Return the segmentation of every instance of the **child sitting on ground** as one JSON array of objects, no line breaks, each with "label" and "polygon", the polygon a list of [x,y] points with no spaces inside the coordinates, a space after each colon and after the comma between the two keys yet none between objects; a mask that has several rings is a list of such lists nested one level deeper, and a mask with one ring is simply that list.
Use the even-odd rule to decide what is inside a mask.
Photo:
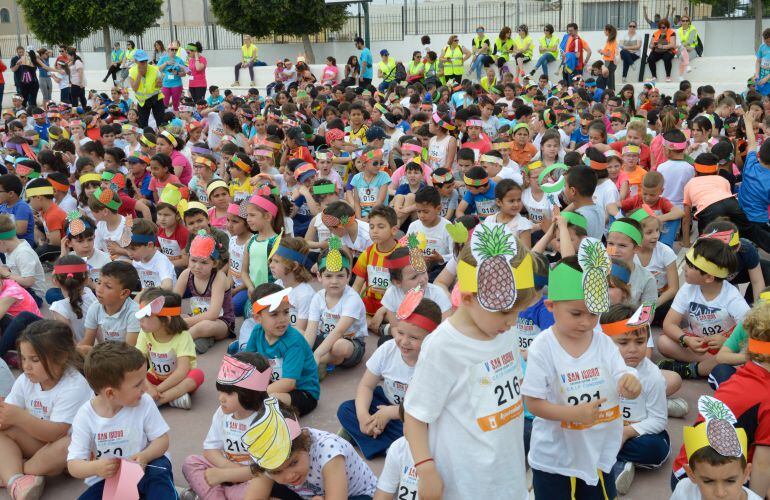
[{"label": "child sitting on ground", "polygon": [[614,221],[610,227],[607,238],[607,252],[611,257],[623,261],[631,271],[628,283],[631,288],[631,295],[628,302],[635,307],[644,304],[656,303],[657,298],[657,289],[655,279],[650,272],[639,264],[635,263],[636,252],[643,241],[641,225],[635,220],[628,218],[621,218]]},{"label": "child sitting on ground", "polygon": [[173,265],[167,256],[158,251],[157,241],[158,227],[151,220],[140,219],[133,222],[131,229],[130,242],[127,249],[133,260],[132,264],[138,271],[143,289],[154,287],[160,287],[170,291],[176,282],[177,276]]},{"label": "child sitting on ground", "polygon": [[75,344],[79,344],[83,340],[85,333],[85,316],[91,305],[97,302],[96,296],[86,285],[88,279],[88,267],[84,260],[74,255],[66,255],[57,259],[53,269],[52,280],[54,284],[58,286],[63,294],[63,298],[50,304],[50,308],[53,318],[66,324],[73,330]]},{"label": "child sitting on ground", "polygon": [[425,242],[424,256],[431,281],[435,278],[451,258],[453,253],[453,242],[446,228],[449,222],[440,215],[441,207],[441,196],[439,190],[431,185],[419,190],[414,197],[417,219],[410,224],[407,230],[407,234],[424,234]]},{"label": "child sitting on ground", "polygon": [[16,225],[11,215],[7,214],[0,214],[0,252],[5,255],[5,265],[0,267],[0,278],[14,280],[29,292],[39,307],[41,307],[46,288],[45,274],[39,258],[26,239],[18,239]]}]

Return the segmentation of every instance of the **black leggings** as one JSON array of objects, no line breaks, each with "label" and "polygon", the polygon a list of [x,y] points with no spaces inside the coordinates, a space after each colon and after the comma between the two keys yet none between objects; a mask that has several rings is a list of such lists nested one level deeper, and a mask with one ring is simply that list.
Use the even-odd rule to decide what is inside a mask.
[{"label": "black leggings", "polygon": [[120,70],[121,69],[119,65],[112,65],[108,68],[106,76],[104,77],[102,81],[106,83],[107,78],[112,77],[114,84],[118,78],[118,74]]},{"label": "black leggings", "polygon": [[70,90],[70,97],[71,103],[74,107],[81,106],[84,110],[87,106],[87,103],[85,91],[85,88],[77,85],[71,85]]},{"label": "black leggings", "polygon": [[737,228],[740,235],[749,235],[751,232],[751,226],[745,214],[741,208],[736,198],[729,197],[709,205],[698,213],[697,217],[698,225],[698,233],[702,234],[707,226],[719,217],[727,217]]},{"label": "black leggings", "polygon": [[5,355],[8,351],[16,349],[16,343],[18,338],[27,326],[32,323],[42,319],[36,315],[27,311],[23,311],[14,317],[8,314],[4,315],[0,320],[0,329],[2,332],[2,337],[0,337],[0,357]]},{"label": "black leggings", "polygon": [[657,72],[656,65],[659,60],[663,60],[666,74],[667,78],[671,76],[672,66],[672,62],[674,55],[671,51],[659,52],[652,51],[648,58],[648,64],[653,78],[657,78]]},{"label": "black leggings", "polygon": [[189,87],[189,91],[193,100],[197,105],[197,102],[204,99],[207,90],[206,87]]}]

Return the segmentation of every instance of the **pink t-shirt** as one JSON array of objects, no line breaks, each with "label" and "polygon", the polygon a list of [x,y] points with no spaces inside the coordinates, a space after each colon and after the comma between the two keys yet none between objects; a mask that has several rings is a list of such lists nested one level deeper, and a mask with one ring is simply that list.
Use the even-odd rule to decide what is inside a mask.
[{"label": "pink t-shirt", "polygon": [[335,84],[337,83],[338,71],[339,71],[337,67],[332,65],[328,65],[324,67],[323,74],[321,79],[323,83],[328,83]]},{"label": "pink t-shirt", "polygon": [[203,65],[203,69],[199,71],[195,68],[195,61],[192,59],[189,60],[189,69],[191,78],[189,82],[189,87],[194,88],[207,87],[206,75],[207,59],[203,56],[199,56],[199,62]]},{"label": "pink t-shirt", "polygon": [[23,288],[16,282],[6,278],[2,283],[0,290],[0,298],[4,298],[11,297],[17,300],[10,306],[7,312],[10,316],[15,316],[24,311],[28,311],[38,316],[42,316],[36,303],[28,291]]},{"label": "pink t-shirt", "polygon": [[[407,182],[405,175],[405,164],[396,169],[391,177],[392,186],[398,187],[400,185]],[[422,164],[421,167],[422,167],[423,177],[427,185],[432,185],[431,175],[432,171],[428,165]]]},{"label": "pink t-shirt", "polygon": [[211,207],[208,212],[210,225],[215,228],[220,229],[226,232],[227,220],[226,214],[224,217],[216,217],[216,207]]},{"label": "pink t-shirt", "polygon": [[156,176],[152,176],[148,187],[152,192],[157,192],[159,197],[162,190],[168,183],[177,184],[181,184],[180,180],[177,176],[173,174],[169,174],[169,176],[163,181],[158,180]]},{"label": "pink t-shirt", "polygon": [[684,190],[684,204],[694,207],[696,215],[708,206],[733,196],[729,181],[720,175],[706,175],[693,178],[686,183]]},{"label": "pink t-shirt", "polygon": [[193,174],[192,167],[187,157],[180,152],[175,150],[171,155],[172,165],[175,167],[182,166],[182,171],[179,177],[179,179],[183,185],[188,185],[191,179]]}]

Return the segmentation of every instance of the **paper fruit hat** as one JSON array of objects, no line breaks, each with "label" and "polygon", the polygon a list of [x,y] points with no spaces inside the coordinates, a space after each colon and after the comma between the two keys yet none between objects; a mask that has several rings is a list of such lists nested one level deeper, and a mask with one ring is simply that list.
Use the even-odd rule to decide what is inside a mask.
[{"label": "paper fruit hat", "polygon": [[610,258],[600,240],[593,238],[584,238],[581,242],[578,253],[578,261],[583,271],[582,284],[587,309],[594,314],[599,314],[608,310],[610,305],[609,296],[609,287],[607,279],[612,263]]},{"label": "paper fruit hat", "polygon": [[121,247],[127,247],[131,242],[133,219],[131,215],[126,215],[125,220],[124,227],[119,242]]},{"label": "paper fruit hat", "polygon": [[602,331],[609,336],[614,336],[638,330],[650,324],[654,315],[655,303],[641,304],[630,318],[617,321],[610,323],[605,323],[601,325]]},{"label": "paper fruit hat", "polygon": [[68,228],[67,231],[70,236],[77,236],[83,233],[87,229],[88,225],[85,220],[82,219],[82,214],[78,210],[74,210],[67,213]]},{"label": "paper fruit hat", "polygon": [[427,266],[424,257],[424,250],[427,245],[427,239],[423,233],[409,233],[406,237],[406,246],[409,250],[409,255],[410,265],[419,273],[427,272]]},{"label": "paper fruit hat", "polygon": [[261,372],[255,367],[249,363],[244,362],[225,354],[217,378],[217,383],[239,387],[256,391],[266,391],[271,381],[272,373],[273,369],[269,366],[265,371]]},{"label": "paper fruit hat", "polygon": [[347,258],[341,253],[342,244],[340,239],[337,236],[333,235],[328,239],[329,251],[322,261],[323,265],[319,265],[319,268],[324,268],[331,272],[338,272],[347,266]]},{"label": "paper fruit hat", "polygon": [[511,260],[516,256],[518,250],[516,239],[508,227],[502,224],[498,224],[491,228],[485,225],[480,226],[473,234],[471,241],[471,247],[472,253],[477,262],[476,271],[476,278],[478,283],[477,296],[480,306],[489,311],[501,311],[511,309],[515,302],[517,294],[515,278],[511,264]]},{"label": "paper fruit hat", "polygon": [[424,291],[418,284],[418,286],[408,291],[404,299],[399,306],[396,313],[396,317],[400,320],[403,320],[409,317],[414,311],[424,296]]},{"label": "paper fruit hat", "polygon": [[289,296],[293,288],[292,287],[288,287],[261,298],[255,301],[252,306],[252,310],[256,314],[266,309],[270,312],[274,312],[284,301],[288,301]]},{"label": "paper fruit hat", "polygon": [[469,233],[468,229],[463,223],[458,221],[458,222],[447,224],[446,227],[447,232],[455,243],[462,244],[466,243],[468,239]]},{"label": "paper fruit hat", "polygon": [[165,303],[165,296],[159,296],[154,299],[150,302],[145,305],[135,312],[135,318],[140,319],[154,315],[158,315],[164,307]]},{"label": "paper fruit hat", "polygon": [[194,238],[191,244],[189,252],[191,256],[203,258],[211,258],[216,259],[219,255],[215,239],[203,230],[199,230],[197,235]]},{"label": "paper fruit hat", "polygon": [[167,183],[161,192],[159,197],[159,201],[170,205],[176,207],[182,198],[182,195],[178,187],[170,183]]},{"label": "paper fruit hat", "polygon": [[243,435],[241,439],[246,446],[250,455],[257,465],[268,471],[277,469],[291,456],[292,441],[301,434],[300,424],[296,420],[284,417],[276,397],[270,397],[264,401],[265,408],[264,412],[260,417]]},{"label": "paper fruit hat", "polygon": [[702,395],[698,401],[698,409],[706,422],[692,427],[686,426],[683,430],[683,438],[686,454],[688,460],[696,452],[704,447],[709,446],[724,457],[736,457],[747,456],[747,435],[744,429],[733,427],[737,422],[735,415],[722,401],[710,396]]}]

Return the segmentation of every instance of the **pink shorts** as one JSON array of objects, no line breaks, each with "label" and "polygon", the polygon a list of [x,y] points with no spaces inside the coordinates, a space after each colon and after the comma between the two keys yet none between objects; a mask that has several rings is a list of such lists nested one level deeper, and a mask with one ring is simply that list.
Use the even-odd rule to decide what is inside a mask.
[{"label": "pink shorts", "polygon": [[[191,393],[195,392],[203,383],[205,379],[205,375],[203,371],[197,368],[189,369],[189,371],[186,378],[193,380],[196,384],[195,389]],[[163,380],[159,378],[153,373],[148,371],[147,376],[147,380],[152,384],[156,386],[163,382]]]}]

